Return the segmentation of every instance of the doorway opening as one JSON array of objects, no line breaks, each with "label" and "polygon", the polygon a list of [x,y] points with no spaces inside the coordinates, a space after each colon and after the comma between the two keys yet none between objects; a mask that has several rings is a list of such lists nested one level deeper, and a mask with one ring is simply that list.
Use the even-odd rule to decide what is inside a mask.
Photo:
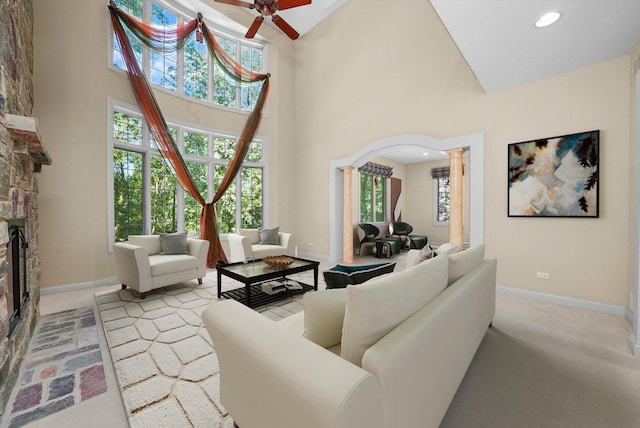
[{"label": "doorway opening", "polygon": [[343,174],[342,167],[351,166],[358,168],[370,160],[395,147],[406,146],[413,146],[440,151],[446,151],[459,148],[464,148],[470,150],[470,222],[470,246],[484,242],[484,133],[479,133],[445,139],[438,139],[421,135],[400,135],[375,141],[362,148],[352,156],[336,160],[330,162],[329,169],[330,184],[329,182],[330,196],[329,225],[330,229],[329,246],[329,260],[336,261],[343,259],[342,241],[343,225]]}]

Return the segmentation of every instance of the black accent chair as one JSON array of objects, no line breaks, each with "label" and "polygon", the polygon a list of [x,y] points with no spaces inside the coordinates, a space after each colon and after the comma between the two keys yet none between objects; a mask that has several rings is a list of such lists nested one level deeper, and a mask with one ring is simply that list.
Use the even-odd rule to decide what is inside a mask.
[{"label": "black accent chair", "polygon": [[[392,236],[379,237],[380,231],[378,227],[369,223],[359,223],[359,235],[362,235],[362,231],[365,236],[361,238],[359,255],[367,255],[366,251],[370,249],[372,253],[373,248],[376,248],[376,242],[381,241],[389,244],[391,252],[388,256],[397,254],[401,251],[402,241],[401,237],[390,237]],[[382,256],[377,253],[378,258]]]},{"label": "black accent chair", "polygon": [[395,221],[390,224],[390,233],[393,235],[397,235],[406,236],[407,238],[409,249],[422,249],[428,242],[428,237],[424,235],[420,235],[412,234],[413,228],[411,225],[405,222]]}]

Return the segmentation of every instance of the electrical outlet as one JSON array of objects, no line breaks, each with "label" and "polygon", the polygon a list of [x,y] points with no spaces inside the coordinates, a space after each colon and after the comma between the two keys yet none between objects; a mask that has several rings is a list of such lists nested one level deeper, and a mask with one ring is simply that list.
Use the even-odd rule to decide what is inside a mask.
[{"label": "electrical outlet", "polygon": [[542,279],[549,280],[550,278],[550,274],[546,272],[537,272],[537,278]]}]

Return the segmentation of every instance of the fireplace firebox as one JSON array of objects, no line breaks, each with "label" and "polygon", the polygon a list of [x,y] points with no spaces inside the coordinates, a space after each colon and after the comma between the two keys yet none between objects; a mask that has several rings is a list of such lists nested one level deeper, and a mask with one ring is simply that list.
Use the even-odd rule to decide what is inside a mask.
[{"label": "fireplace firebox", "polygon": [[29,297],[29,289],[27,272],[27,256],[28,244],[25,232],[25,221],[22,219],[8,221],[9,237],[7,244],[7,251],[8,273],[7,277],[9,282],[7,300],[9,323],[8,337],[10,337],[12,333],[19,321],[23,312],[24,306]]}]

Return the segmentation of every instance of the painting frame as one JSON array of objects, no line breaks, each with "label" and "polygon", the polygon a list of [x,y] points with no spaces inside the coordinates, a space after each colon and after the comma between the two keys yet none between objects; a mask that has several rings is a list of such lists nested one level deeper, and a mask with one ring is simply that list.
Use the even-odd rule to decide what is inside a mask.
[{"label": "painting frame", "polygon": [[587,131],[508,144],[508,172],[507,203],[508,217],[595,218],[600,218],[599,193],[600,130]]}]

